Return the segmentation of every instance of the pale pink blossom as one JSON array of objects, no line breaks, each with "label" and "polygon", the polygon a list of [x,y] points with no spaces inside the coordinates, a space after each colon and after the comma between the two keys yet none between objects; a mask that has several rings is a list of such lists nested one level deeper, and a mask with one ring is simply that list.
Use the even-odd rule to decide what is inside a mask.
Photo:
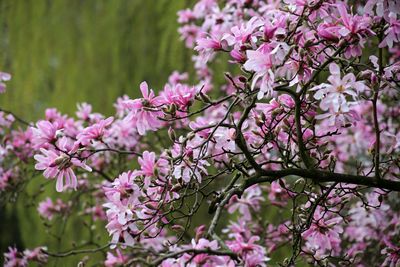
[{"label": "pale pink blossom", "polygon": [[[34,157],[37,162],[35,166],[35,169],[44,171],[43,175],[48,179],[57,178],[56,187],[56,191],[61,192],[66,187],[72,188],[76,190],[77,186],[77,178],[72,168],[73,167],[79,167],[86,170],[90,172],[91,168],[82,161],[76,158],[70,156],[66,153],[51,149],[40,148],[41,154],[34,155]],[[61,150],[66,147],[65,140],[60,145]],[[65,178],[65,184],[63,183]]]},{"label": "pale pink blossom", "polygon": [[272,48],[268,45],[263,45],[255,51],[251,50],[247,50],[246,54],[248,59],[243,66],[247,70],[256,72],[253,78],[252,87],[253,91],[258,81],[261,79],[260,86],[260,90],[257,96],[258,100],[259,99],[263,98],[265,94],[268,96],[272,94],[272,87],[274,82],[275,76],[274,72],[272,70],[273,63],[271,54]]},{"label": "pale pink blossom", "polygon": [[144,98],[138,99],[125,101],[125,107],[130,110],[129,118],[134,121],[137,128],[139,134],[143,135],[149,130],[155,131],[162,126],[162,121],[159,120],[158,117],[163,115],[162,114],[159,109],[162,104],[161,98],[155,95],[152,89],[150,91],[146,82],[142,82],[140,85],[140,89]]},{"label": "pale pink blossom", "polygon": [[192,104],[194,101],[195,95],[197,94],[197,90],[194,86],[190,86],[178,83],[177,84],[170,86],[169,84],[165,85],[164,89],[161,93],[160,95],[163,99],[163,103],[168,105],[175,104],[178,108],[178,109],[182,111],[186,111]]},{"label": "pale pink blossom", "polygon": [[4,81],[9,81],[11,79],[11,75],[7,73],[3,72],[0,72],[0,93],[4,93],[6,89],[6,83],[5,85]]},{"label": "pale pink blossom", "polygon": [[113,253],[109,252],[107,252],[107,257],[105,262],[104,263],[105,266],[108,267],[117,267],[126,264],[129,258],[128,256],[124,255],[120,249],[116,249],[115,252],[116,252],[115,256]]},{"label": "pale pink blossom", "polygon": [[8,250],[8,252],[4,253],[4,267],[24,267],[28,266],[28,262],[27,260],[22,253],[18,251],[15,247],[9,247]]},{"label": "pale pink blossom", "polygon": [[77,135],[77,138],[76,145],[80,144],[84,146],[88,146],[91,142],[96,141],[101,141],[103,136],[107,133],[107,129],[112,123],[114,119],[113,117],[109,117],[108,119],[102,120],[86,128],[81,132]]},{"label": "pale pink blossom", "polygon": [[36,127],[32,127],[33,137],[32,141],[34,145],[35,148],[48,147],[48,145],[54,143],[57,139],[57,131],[59,130],[59,126],[57,122],[51,123],[52,122],[42,120],[37,123],[36,122]]},{"label": "pale pink blossom", "polygon": [[63,215],[69,208],[69,204],[64,203],[61,199],[58,199],[53,203],[52,199],[48,197],[44,201],[40,202],[38,206],[38,212],[42,217],[47,219],[48,220],[52,220],[55,214],[56,215]]}]

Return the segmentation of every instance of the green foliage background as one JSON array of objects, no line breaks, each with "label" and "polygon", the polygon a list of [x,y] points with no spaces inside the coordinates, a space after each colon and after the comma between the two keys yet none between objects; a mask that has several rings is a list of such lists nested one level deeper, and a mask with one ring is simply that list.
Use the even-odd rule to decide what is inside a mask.
[{"label": "green foliage background", "polygon": [[[112,104],[119,95],[127,94],[132,97],[138,96],[138,84],[145,79],[156,90],[162,87],[170,73],[174,70],[193,72],[190,59],[191,51],[185,48],[178,34],[177,11],[190,6],[195,1],[181,0],[0,0],[0,70],[13,74],[12,81],[7,84],[7,93],[0,95],[0,107],[11,110],[22,117],[30,121],[43,117],[45,108],[56,107],[62,112],[73,116],[77,102],[87,102],[92,104],[95,111],[111,115],[114,111]],[[81,218],[73,218],[68,223],[62,241],[50,236],[62,230],[63,218],[53,221],[53,232],[47,232],[36,211],[36,204],[30,202],[28,196],[38,193],[44,177],[39,176],[32,179],[26,188],[28,193],[20,194],[14,203],[0,203],[0,265],[6,247],[14,244],[21,248],[31,248],[38,245],[44,245],[61,251],[72,248],[72,240],[88,238]],[[52,266],[75,266],[81,255],[53,262]],[[66,197],[54,192],[54,184],[49,184],[43,188],[47,192],[36,199],[43,200],[46,194],[54,199]],[[103,236],[97,241],[103,245],[108,241],[103,225],[96,225]]]},{"label": "green foliage background", "polygon": [[13,79],[8,85],[8,94],[1,95],[0,102],[3,107],[10,108],[29,119],[38,118],[47,106],[56,107],[63,112],[74,113],[77,102],[85,101],[94,104],[94,110],[111,114],[113,110],[112,103],[119,96],[125,93],[133,97],[138,93],[138,84],[145,79],[155,88],[161,87],[172,70],[191,70],[190,50],[186,49],[178,34],[177,11],[190,5],[194,1],[176,0],[151,0],[147,1],[133,0],[50,0],[1,0],[0,5],[1,44],[0,69],[13,74]]}]

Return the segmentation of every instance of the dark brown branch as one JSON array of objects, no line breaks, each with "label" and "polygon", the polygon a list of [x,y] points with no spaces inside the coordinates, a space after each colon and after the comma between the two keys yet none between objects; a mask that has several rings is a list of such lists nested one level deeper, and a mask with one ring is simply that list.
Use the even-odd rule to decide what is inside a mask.
[{"label": "dark brown branch", "polygon": [[46,250],[42,250],[43,253],[50,256],[55,257],[66,257],[74,255],[90,253],[95,253],[103,250],[106,249],[112,245],[111,243],[100,247],[91,249],[73,250],[71,250],[67,252],[61,253],[57,253],[49,252]]},{"label": "dark brown branch", "polygon": [[242,132],[242,128],[243,124],[248,117],[248,116],[250,112],[255,106],[256,100],[256,96],[253,96],[253,97],[250,104],[246,107],[237,125],[236,130],[236,137],[235,142],[237,146],[241,149],[247,160],[256,171],[257,172],[261,171],[261,169],[260,165],[256,162],[254,158],[251,154],[248,148]]},{"label": "dark brown branch", "polygon": [[0,111],[4,112],[4,113],[12,115],[17,121],[27,126],[29,126],[33,127],[34,125],[30,123],[18,116],[14,113],[8,110],[6,110],[2,108],[0,108]]},{"label": "dark brown branch", "polygon": [[255,184],[266,182],[271,182],[277,179],[292,175],[306,178],[311,179],[316,182],[330,182],[345,183],[357,185],[363,185],[368,187],[384,189],[392,191],[400,192],[400,181],[394,181],[383,179],[378,180],[373,177],[338,173],[332,172],[313,169],[303,169],[292,168],[288,169],[274,171],[272,170],[263,170],[259,176],[256,175],[246,181],[242,188],[243,191],[249,187]]}]

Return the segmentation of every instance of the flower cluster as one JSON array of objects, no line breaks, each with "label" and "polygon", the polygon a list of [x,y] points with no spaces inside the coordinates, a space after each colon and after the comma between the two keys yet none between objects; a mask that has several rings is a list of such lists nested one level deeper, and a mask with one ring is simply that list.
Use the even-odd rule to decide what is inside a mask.
[{"label": "flower cluster", "polygon": [[23,252],[19,252],[16,248],[10,247],[9,246],[9,251],[5,253],[4,254],[4,266],[7,267],[24,267],[28,266],[28,263],[32,263],[34,262],[38,264],[42,265],[47,263],[48,257],[46,253],[45,255],[45,251],[48,249],[44,247],[38,247],[32,250],[24,250]]}]

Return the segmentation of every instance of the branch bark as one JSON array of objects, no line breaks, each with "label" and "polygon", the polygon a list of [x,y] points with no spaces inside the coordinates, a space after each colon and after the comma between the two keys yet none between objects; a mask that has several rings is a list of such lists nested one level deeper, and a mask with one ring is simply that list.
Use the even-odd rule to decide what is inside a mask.
[{"label": "branch bark", "polygon": [[345,183],[357,185],[363,185],[368,187],[384,189],[392,191],[400,192],[400,181],[395,181],[383,179],[376,180],[374,177],[357,175],[338,173],[314,169],[310,169],[288,168],[290,169],[278,170],[263,170],[260,175],[256,175],[246,180],[244,186],[244,190],[249,187],[255,184],[274,181],[277,179],[292,175],[295,176],[299,176],[307,179],[311,179],[316,182],[330,182]]}]

